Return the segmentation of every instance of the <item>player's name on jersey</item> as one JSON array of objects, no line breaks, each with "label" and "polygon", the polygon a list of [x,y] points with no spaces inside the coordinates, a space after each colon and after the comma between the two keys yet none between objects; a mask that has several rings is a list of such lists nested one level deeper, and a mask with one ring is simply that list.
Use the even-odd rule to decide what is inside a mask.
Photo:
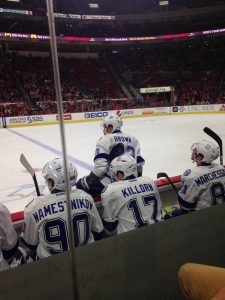
[{"label": "player's name on jersey", "polygon": [[154,190],[151,184],[138,184],[140,185],[135,185],[131,187],[132,186],[128,187],[127,187],[121,190],[122,193],[125,198],[130,196],[133,195],[142,193],[148,191],[152,191],[150,192],[154,191]]},{"label": "player's name on jersey", "polygon": [[214,171],[203,175],[199,177],[196,179],[195,180],[196,184],[199,186],[200,186],[215,179],[217,179],[225,176],[225,169],[221,169],[221,170]]},{"label": "player's name on jersey", "polygon": [[130,137],[120,136],[114,136],[114,140],[117,142],[127,142],[131,143],[132,142]]},{"label": "player's name on jersey", "polygon": [[[44,205],[44,206],[33,213],[33,216],[36,222],[37,223],[47,216],[56,214],[62,212],[64,212],[66,209],[66,201],[57,201],[59,202],[52,203],[48,205]],[[91,210],[93,206],[93,202],[92,204],[88,199],[72,199],[71,202],[71,206],[72,210],[81,209],[86,209]]]}]

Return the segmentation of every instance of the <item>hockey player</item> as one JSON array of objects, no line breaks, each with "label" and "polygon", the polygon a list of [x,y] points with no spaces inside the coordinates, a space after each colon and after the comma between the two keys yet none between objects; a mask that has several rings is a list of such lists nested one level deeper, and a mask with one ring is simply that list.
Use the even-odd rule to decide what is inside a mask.
[{"label": "hockey player", "polygon": [[125,153],[129,153],[136,160],[138,169],[138,176],[142,176],[142,168],[144,164],[144,160],[140,154],[140,146],[138,140],[134,137],[128,134],[121,132],[121,128],[123,123],[121,118],[113,114],[108,116],[103,120],[102,124],[104,136],[99,139],[97,143],[95,152],[94,161],[94,167],[90,174],[80,179],[77,183],[77,188],[85,190],[93,196],[100,195],[104,187],[108,185],[111,182],[108,170],[111,161],[116,157]]},{"label": "hockey player", "polygon": [[[22,235],[22,239],[30,250],[37,250],[37,258],[43,258],[62,252],[67,251],[69,247],[67,230],[68,226],[66,207],[65,182],[63,167],[63,159],[59,158],[55,158],[47,163],[42,170],[42,174],[50,191],[50,194],[36,198],[27,205],[24,211],[24,229]],[[102,222],[92,198],[90,195],[83,191],[75,189],[71,191],[70,195],[72,212],[71,212],[74,231],[73,233],[75,242],[75,246],[80,246],[94,241],[94,238],[99,239],[103,230]],[[72,162],[68,162],[69,182],[71,187],[75,185],[77,177],[77,171],[76,167]]]},{"label": "hockey player", "polygon": [[103,215],[102,213],[103,224],[107,232],[113,234],[117,233],[118,234],[125,232],[157,222],[161,220],[162,210],[162,203],[156,186],[153,180],[146,176],[137,177],[137,164],[134,158],[128,154],[121,155],[113,160],[110,165],[109,171],[112,183],[108,185],[101,195],[103,208]]},{"label": "hockey player", "polygon": [[166,215],[165,218],[173,217],[192,211],[198,210],[212,206],[221,203],[225,202],[225,170],[223,166],[213,162],[213,161],[217,159],[219,155],[219,147],[214,143],[210,141],[203,140],[193,144],[191,148],[191,152],[192,154],[191,159],[197,165],[191,169],[186,170],[182,176],[181,182],[182,186],[179,192],[178,200],[180,208],[173,211],[170,215]]},{"label": "hockey player", "polygon": [[0,271],[6,270],[10,268],[18,266],[24,262],[25,256],[25,251],[19,247],[18,236],[13,226],[12,220],[11,219],[9,210],[3,205],[0,202]]}]

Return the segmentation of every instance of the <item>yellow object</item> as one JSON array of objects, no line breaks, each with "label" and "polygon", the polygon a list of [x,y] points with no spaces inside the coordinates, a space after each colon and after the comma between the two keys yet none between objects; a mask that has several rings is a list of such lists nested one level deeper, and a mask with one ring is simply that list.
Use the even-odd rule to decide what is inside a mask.
[{"label": "yellow object", "polygon": [[205,265],[192,263],[186,263],[179,269],[179,273],[178,275],[179,279],[179,283],[182,291],[188,300],[211,300],[222,299],[215,296],[225,285],[225,268],[221,268],[212,266]]}]

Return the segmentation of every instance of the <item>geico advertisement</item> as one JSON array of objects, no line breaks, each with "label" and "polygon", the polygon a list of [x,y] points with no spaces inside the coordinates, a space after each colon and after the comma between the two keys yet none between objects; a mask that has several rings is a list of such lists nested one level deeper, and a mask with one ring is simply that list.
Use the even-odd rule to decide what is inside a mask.
[{"label": "geico advertisement", "polygon": [[87,119],[102,118],[106,117],[107,115],[108,117],[108,112],[106,111],[102,111],[104,112],[87,112],[84,114],[84,118]]}]

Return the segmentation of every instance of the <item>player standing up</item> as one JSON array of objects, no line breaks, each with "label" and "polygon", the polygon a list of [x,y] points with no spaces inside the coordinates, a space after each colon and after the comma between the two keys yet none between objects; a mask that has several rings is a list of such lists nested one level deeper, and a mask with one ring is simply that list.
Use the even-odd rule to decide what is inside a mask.
[{"label": "player standing up", "polygon": [[135,159],[128,154],[125,154],[114,159],[111,163],[109,170],[110,175],[113,183],[108,185],[101,195],[103,208],[103,215],[102,213],[103,224],[108,233],[110,232],[119,234],[160,221],[162,217],[162,203],[156,186],[153,180],[146,176],[137,177],[137,165]]},{"label": "player standing up", "polygon": [[3,205],[0,202],[0,271],[6,270],[13,267],[17,266],[23,263],[25,253],[19,246],[18,240],[18,236],[13,226],[11,219],[9,210]]},{"label": "player standing up", "polygon": [[170,214],[172,215],[166,215],[166,218],[173,217],[186,213],[186,212],[198,210],[212,206],[221,203],[225,202],[225,170],[223,166],[212,162],[219,157],[219,147],[214,143],[210,141],[203,140],[193,144],[191,148],[191,152],[192,154],[191,159],[197,165],[191,169],[186,170],[182,176],[181,182],[182,186],[179,192],[178,201],[181,209],[177,209]]},{"label": "player standing up", "polygon": [[[24,229],[22,235],[22,239],[30,250],[37,250],[37,254],[38,258],[42,258],[69,250],[68,234],[67,230],[68,226],[66,207],[65,182],[63,167],[63,160],[60,158],[55,158],[46,164],[42,171],[43,176],[50,191],[50,195],[41,196],[36,198],[27,205],[24,211]],[[71,211],[74,232],[75,246],[80,246],[94,241],[94,238],[97,239],[101,238],[101,234],[103,231],[103,225],[95,205],[91,196],[85,192],[80,190],[74,190],[70,193],[72,213]],[[71,187],[75,185],[77,177],[77,170],[75,165],[72,162],[68,163],[69,181]]]},{"label": "player standing up", "polygon": [[134,137],[121,131],[122,123],[123,125],[122,119],[115,115],[110,115],[105,118],[102,123],[103,130],[104,136],[99,139],[97,143],[95,152],[94,161],[94,167],[90,174],[80,179],[77,183],[77,188],[85,190],[93,196],[100,195],[104,187],[108,185],[111,182],[109,174],[109,166],[112,160],[116,157],[125,153],[129,153],[134,158],[137,163],[138,172],[138,176],[142,176],[142,168],[144,164],[144,160],[140,154],[140,146],[138,140]]}]

